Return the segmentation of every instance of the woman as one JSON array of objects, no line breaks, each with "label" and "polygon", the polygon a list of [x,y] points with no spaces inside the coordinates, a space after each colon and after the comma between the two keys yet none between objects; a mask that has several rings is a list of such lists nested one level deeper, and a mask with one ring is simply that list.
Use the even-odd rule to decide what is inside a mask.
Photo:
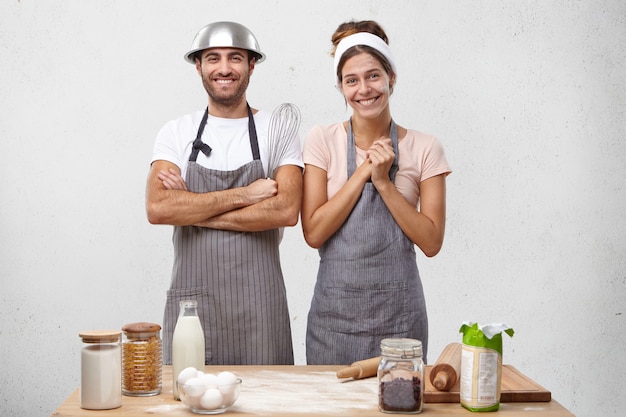
[{"label": "woman", "polygon": [[379,355],[380,340],[387,337],[411,337],[422,341],[425,360],[428,341],[428,326],[424,296],[416,262],[414,244],[428,257],[436,255],[442,247],[445,225],[445,177],[451,172],[440,144],[436,138],[396,125],[391,116],[389,100],[396,82],[397,72],[384,30],[374,21],[341,23],[332,38],[337,87],[353,111],[350,120],[325,126],[315,126],[306,138],[303,155],[305,166],[302,212],[302,225],[305,239],[310,246],[319,249],[320,263],[307,326],[306,348],[308,364],[345,364]]}]

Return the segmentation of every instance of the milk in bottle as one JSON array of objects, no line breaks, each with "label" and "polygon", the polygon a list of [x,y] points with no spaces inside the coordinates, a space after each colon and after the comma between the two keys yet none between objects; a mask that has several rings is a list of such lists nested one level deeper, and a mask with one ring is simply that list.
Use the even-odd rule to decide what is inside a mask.
[{"label": "milk in bottle", "polygon": [[205,341],[202,326],[197,311],[197,300],[184,300],[180,302],[180,311],[173,335],[172,344],[172,359],[173,391],[174,399],[179,400],[180,398],[178,393],[177,380],[179,373],[184,369],[188,367],[193,367],[199,370],[204,370],[205,360]]}]

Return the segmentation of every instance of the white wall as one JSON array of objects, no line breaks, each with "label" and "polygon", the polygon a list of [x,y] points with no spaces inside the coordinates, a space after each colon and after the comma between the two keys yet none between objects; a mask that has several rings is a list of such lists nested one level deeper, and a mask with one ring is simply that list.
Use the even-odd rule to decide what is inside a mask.
[{"label": "white wall", "polygon": [[[248,98],[253,106],[269,109],[286,100],[298,103],[303,114],[302,135],[314,125],[346,118],[344,102],[333,87],[332,61],[328,56],[330,34],[343,20],[373,18],[388,31],[401,74],[391,105],[396,122],[439,136],[455,171],[448,180],[448,227],[443,251],[433,260],[418,256],[429,308],[432,362],[447,343],[461,340],[457,330],[463,321],[506,322],[516,329],[515,337],[505,340],[505,360],[553,392],[553,397],[578,416],[617,416],[626,376],[626,362],[622,353],[626,301],[625,148],[626,108],[626,6],[622,0],[586,1],[318,1],[307,4],[297,1],[167,1],[4,0],[0,5],[0,152],[0,370],[0,415],[5,416],[48,416],[79,385],[79,331],[94,328],[116,328],[133,321],[160,322],[171,265],[171,228],[148,225],[144,211],[144,187],[154,135],[167,120],[205,106],[206,99],[193,67],[181,59],[198,28],[213,20],[237,20],[252,28],[269,58],[256,68]],[[303,364],[305,323],[317,266],[317,253],[305,245],[298,227],[286,231],[282,252],[291,309],[297,363]]]}]

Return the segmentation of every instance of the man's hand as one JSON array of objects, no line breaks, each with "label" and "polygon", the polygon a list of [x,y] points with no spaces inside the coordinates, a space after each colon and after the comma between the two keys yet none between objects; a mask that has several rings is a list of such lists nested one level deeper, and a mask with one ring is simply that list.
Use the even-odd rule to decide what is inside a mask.
[{"label": "man's hand", "polygon": [[268,179],[259,179],[250,184],[246,187],[247,191],[246,195],[250,198],[250,204],[255,204],[266,199],[270,197],[276,196],[278,192],[278,186],[276,181],[272,179],[266,178]]},{"label": "man's hand", "polygon": [[185,182],[181,175],[175,170],[169,167],[168,171],[161,170],[158,175],[158,178],[162,183],[165,188],[169,190],[183,190],[187,191],[187,187]]}]

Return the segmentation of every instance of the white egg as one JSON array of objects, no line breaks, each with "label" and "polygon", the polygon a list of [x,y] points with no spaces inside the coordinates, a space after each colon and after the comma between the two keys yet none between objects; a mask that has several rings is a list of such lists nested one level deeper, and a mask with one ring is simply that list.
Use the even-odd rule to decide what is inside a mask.
[{"label": "white egg", "polygon": [[190,407],[194,409],[199,409],[200,407],[200,400],[201,396],[197,397],[195,397],[185,396],[181,398],[186,406]]},{"label": "white egg", "polygon": [[230,392],[225,392],[220,389],[223,399],[223,404],[228,405],[234,403],[235,399],[235,394],[234,390]]},{"label": "white egg", "polygon": [[234,385],[237,381],[237,377],[233,373],[226,371],[217,374],[217,382],[219,390],[224,394],[231,394],[235,390],[236,386]]},{"label": "white egg", "polygon": [[227,385],[235,383],[237,381],[237,377],[232,373],[227,371],[222,371],[224,372],[220,372],[217,376],[217,381],[218,385]]},{"label": "white egg", "polygon": [[197,377],[193,377],[186,381],[183,387],[185,393],[190,397],[198,397],[202,395],[207,389],[207,387],[202,379]]},{"label": "white egg", "polygon": [[217,376],[214,374],[207,373],[205,374],[204,374],[200,377],[204,382],[207,386],[209,388],[217,388],[218,384],[217,380]]},{"label": "white egg", "polygon": [[177,377],[177,381],[179,385],[182,385],[186,383],[186,381],[197,376],[198,371],[193,367],[187,367],[181,371]]},{"label": "white egg", "polygon": [[209,388],[204,393],[200,399],[200,404],[202,408],[207,410],[211,410],[219,408],[222,404],[223,399],[220,391],[214,388]]}]

